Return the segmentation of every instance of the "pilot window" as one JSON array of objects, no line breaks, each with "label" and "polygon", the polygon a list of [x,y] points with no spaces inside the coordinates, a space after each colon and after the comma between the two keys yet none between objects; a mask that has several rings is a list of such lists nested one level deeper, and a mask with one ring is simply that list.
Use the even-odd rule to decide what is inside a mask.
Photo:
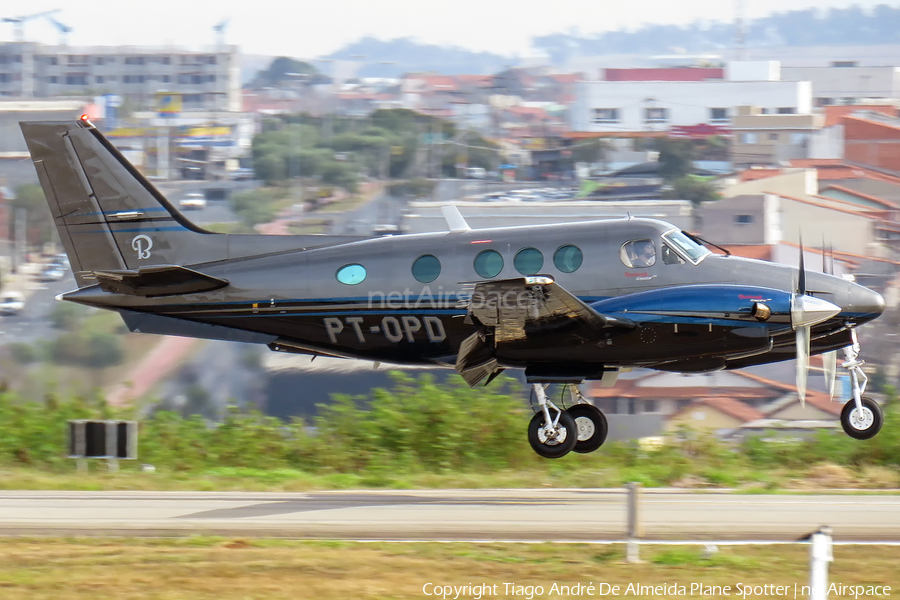
[{"label": "pilot window", "polygon": [[514,265],[517,271],[522,274],[528,276],[536,274],[542,269],[544,259],[542,253],[538,250],[534,248],[524,248],[517,253],[514,258]]},{"label": "pilot window", "polygon": [[421,256],[415,260],[412,266],[412,273],[416,280],[423,283],[429,283],[435,280],[440,275],[441,269],[441,265],[439,259],[432,255],[427,254]]},{"label": "pilot window", "polygon": [[656,249],[652,240],[648,239],[641,239],[627,242],[621,247],[620,254],[620,258],[625,265],[630,268],[640,268],[653,266],[656,262]]},{"label": "pilot window", "polygon": [[504,264],[503,259],[499,252],[492,250],[484,250],[477,255],[473,265],[475,270],[478,275],[486,279],[496,277],[502,271]]},{"label": "pilot window", "polygon": [[670,247],[666,244],[662,244],[662,253],[663,264],[685,264],[685,261]]}]

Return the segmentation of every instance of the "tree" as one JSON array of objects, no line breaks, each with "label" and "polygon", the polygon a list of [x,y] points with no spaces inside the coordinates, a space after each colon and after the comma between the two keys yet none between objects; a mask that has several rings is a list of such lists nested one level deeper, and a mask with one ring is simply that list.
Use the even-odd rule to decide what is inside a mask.
[{"label": "tree", "polygon": [[675,180],[672,184],[672,190],[668,196],[673,199],[690,200],[695,207],[700,205],[701,203],[720,199],[721,195],[713,182],[704,178],[691,175],[687,175]]},{"label": "tree", "polygon": [[36,246],[55,239],[55,227],[42,189],[39,185],[31,184],[25,184],[17,187],[15,191],[15,196],[9,204],[13,211],[10,220],[10,227],[14,226],[15,219],[14,215],[16,209],[24,209],[26,213],[26,238],[29,245]]},{"label": "tree", "polygon": [[604,139],[595,139],[576,144],[571,147],[572,157],[572,162],[595,163],[603,162],[610,149],[610,145],[608,141]]},{"label": "tree", "polygon": [[293,85],[297,79],[287,73],[302,74],[306,76],[304,81],[308,83],[325,83],[331,80],[324,76],[313,66],[306,62],[283,56],[274,59],[265,70],[259,71],[249,85],[250,89],[260,89],[266,87],[277,87],[287,85]]},{"label": "tree", "polygon": [[668,138],[659,138],[656,142],[656,148],[659,152],[659,159],[660,167],[659,174],[668,181],[673,182],[688,175],[693,171],[694,145],[691,140]]}]

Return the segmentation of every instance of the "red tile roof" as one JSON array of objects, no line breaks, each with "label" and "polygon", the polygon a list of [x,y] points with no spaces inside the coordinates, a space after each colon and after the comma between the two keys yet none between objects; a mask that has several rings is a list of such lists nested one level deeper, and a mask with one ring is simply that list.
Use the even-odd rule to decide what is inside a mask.
[{"label": "red tile roof", "polygon": [[692,67],[667,67],[665,68],[608,68],[603,70],[603,80],[608,81],[672,81],[677,82],[700,81],[724,78],[724,68]]},{"label": "red tile roof", "polygon": [[835,184],[828,184],[821,190],[827,190],[832,189],[880,204],[888,208],[898,208],[897,204],[879,197],[867,194]]},{"label": "red tile roof", "polygon": [[[867,218],[879,221],[880,217],[870,212],[864,212],[857,210],[857,206],[853,204],[831,198],[823,198],[828,202],[819,202],[806,198],[802,198],[771,191],[766,191],[762,193],[777,195],[782,198],[810,205]],[[848,206],[843,207],[836,203],[844,204]]]},{"label": "red tile roof", "polygon": [[779,175],[783,173],[783,169],[777,168],[751,168],[740,172],[739,176],[740,182],[753,181],[763,179]]},{"label": "red tile roof", "polygon": [[722,247],[730,251],[733,255],[746,258],[771,261],[773,245],[723,245]]}]

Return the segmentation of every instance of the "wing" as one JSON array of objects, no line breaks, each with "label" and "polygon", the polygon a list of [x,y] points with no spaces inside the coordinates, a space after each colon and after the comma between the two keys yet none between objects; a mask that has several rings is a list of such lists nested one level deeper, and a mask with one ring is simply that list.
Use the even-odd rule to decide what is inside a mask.
[{"label": "wing", "polygon": [[633,329],[637,325],[630,320],[602,315],[547,277],[541,276],[475,283],[468,306],[467,320],[479,329],[462,343],[457,359],[456,368],[471,387],[487,377],[487,384],[502,371],[495,356],[502,347],[525,343],[551,347],[600,339],[611,329]]}]

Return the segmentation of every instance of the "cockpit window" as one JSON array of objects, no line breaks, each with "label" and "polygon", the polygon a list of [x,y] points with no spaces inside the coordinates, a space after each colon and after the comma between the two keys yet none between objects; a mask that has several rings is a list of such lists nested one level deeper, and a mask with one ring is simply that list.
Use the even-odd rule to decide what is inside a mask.
[{"label": "cockpit window", "polygon": [[620,258],[627,267],[635,268],[652,267],[656,262],[656,247],[652,240],[648,239],[641,239],[627,242],[621,247],[620,254]]},{"label": "cockpit window", "polygon": [[684,258],[696,265],[712,252],[689,237],[679,230],[673,229],[663,234],[664,240],[671,245],[674,250]]},{"label": "cockpit window", "polygon": [[665,264],[684,264],[687,262],[677,254],[668,244],[664,243],[662,246],[662,252],[661,252],[664,265]]}]

